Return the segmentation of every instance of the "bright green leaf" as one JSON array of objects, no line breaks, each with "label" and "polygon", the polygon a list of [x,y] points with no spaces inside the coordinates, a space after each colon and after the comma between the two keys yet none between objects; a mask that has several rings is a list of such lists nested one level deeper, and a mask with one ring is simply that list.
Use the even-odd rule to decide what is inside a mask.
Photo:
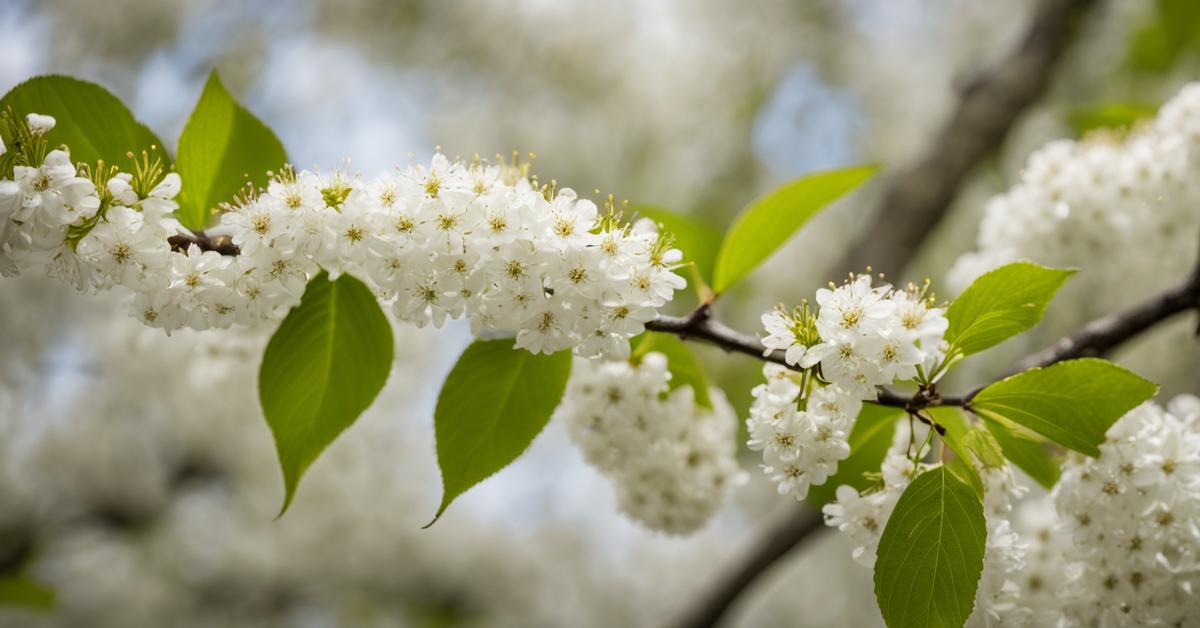
[{"label": "bright green leaf", "polygon": [[18,607],[41,612],[51,611],[55,608],[56,595],[54,590],[22,574],[0,576],[0,607]]},{"label": "bright green leaf", "polygon": [[858,166],[812,174],[791,182],[751,203],[740,215],[729,230],[719,251],[715,265],[713,287],[720,294],[749,273],[772,254],[810,218],[828,204],[855,188],[877,171],[877,166]]},{"label": "bright green leaf", "polygon": [[970,615],[983,566],[986,538],[986,526],[982,503],[974,489],[958,479],[943,466],[920,474],[902,495],[887,523],[878,547],[874,578],[875,591],[880,610],[889,628],[960,628]]},{"label": "bright green leaf", "polygon": [[1156,12],[1153,21],[1143,25],[1134,33],[1129,44],[1127,62],[1132,69],[1142,72],[1160,74],[1169,71],[1186,51],[1200,52],[1200,4],[1193,0],[1156,0],[1155,5]]},{"label": "bright green leaf", "polygon": [[1002,417],[997,416],[989,417],[984,415],[984,424],[997,441],[1007,459],[1048,490],[1056,484],[1060,475],[1060,465],[1048,448],[1047,444],[1043,439]]},{"label": "bright green leaf", "polygon": [[288,160],[282,144],[271,130],[233,98],[222,84],[215,71],[210,76],[198,102],[180,136],[176,167],[183,181],[178,214],[185,226],[199,230],[206,225],[213,210],[230,201],[249,183],[259,189],[268,183],[268,171],[278,171]]},{"label": "bright green leaf", "polygon": [[51,150],[64,143],[69,147],[72,161],[87,163],[94,166],[99,159],[128,171],[132,168],[128,153],[138,155],[144,150],[170,164],[170,159],[162,142],[148,128],[137,121],[121,101],[105,89],[97,84],[59,75],[52,75],[32,78],[16,86],[0,100],[0,112],[10,107],[15,115],[23,117],[32,112],[56,117],[56,126],[45,135]]},{"label": "bright green leaf", "polygon": [[696,404],[702,407],[712,409],[712,403],[708,389],[708,380],[701,362],[684,342],[674,335],[656,332],[646,332],[634,340],[635,344],[632,350],[632,358],[636,360],[650,352],[660,352],[668,359],[668,369],[672,376],[669,385],[670,391],[686,384],[693,389]]},{"label": "bright green leaf", "polygon": [[536,355],[524,350],[513,348],[511,338],[474,342],[464,351],[446,379],[439,395],[435,412],[436,448],[443,481],[443,498],[433,521],[438,518],[456,497],[509,464],[523,453],[546,424],[561,400],[570,374],[572,357],[569,350],[549,355]]},{"label": "bright green leaf", "polygon": [[985,488],[977,467],[965,458],[955,455],[948,458],[944,463],[944,468],[961,482],[971,488],[979,500],[984,499]]},{"label": "bright green leaf", "polygon": [[869,403],[865,403],[857,418],[848,438],[851,452],[847,458],[839,462],[837,472],[822,485],[811,487],[806,500],[811,506],[818,508],[834,500],[837,487],[841,485],[850,485],[860,492],[873,484],[863,473],[878,473],[887,451],[891,445],[897,419],[905,414],[902,409]]},{"label": "bright green leaf", "polygon": [[[693,262],[702,279],[711,285],[713,269],[718,249],[721,244],[722,235],[720,231],[699,217],[677,213],[663,208],[648,206],[634,206],[634,215],[651,219],[675,238],[675,247],[682,251],[684,263]],[[676,273],[682,276],[690,282],[692,278],[686,266],[676,269]]]},{"label": "bright green leaf", "polygon": [[949,406],[928,408],[927,411],[944,430],[940,437],[959,457],[971,461],[973,465],[980,465],[991,468],[1002,466],[1005,460],[999,445],[983,426],[971,422],[960,408]]},{"label": "bright green leaf", "polygon": [[370,289],[354,277],[344,274],[332,282],[323,271],[310,281],[299,305],[291,311],[272,337],[266,349],[259,375],[259,396],[265,417],[273,433],[285,483],[286,494],[281,515],[291,503],[301,476],[324,449],[369,407],[387,380],[393,357],[393,342],[390,324]]},{"label": "bright green leaf", "polygon": [[1128,129],[1133,127],[1137,122],[1154,117],[1158,107],[1142,103],[1112,103],[1097,106],[1074,109],[1068,113],[1068,121],[1072,128],[1081,135],[1097,129]]},{"label": "bright green leaf", "polygon": [[1060,362],[1044,368],[1034,368],[989,385],[970,400],[970,408],[980,414],[1001,416],[1044,436],[1065,447],[1092,456],[1099,456],[1098,446],[1105,441],[1105,433],[1117,419],[1155,394],[1159,386],[1107,360],[1085,358]]},{"label": "bright green leaf", "polygon": [[976,452],[972,435],[975,428],[962,411],[955,407],[935,407],[926,410],[942,429],[941,439],[954,453],[946,462],[944,467],[961,481],[969,485],[982,498],[984,488],[976,464],[982,464],[982,455]]},{"label": "bright green leaf", "polygon": [[949,326],[945,336],[951,347],[969,355],[990,347],[1031,328],[1040,320],[1053,296],[1066,280],[1077,271],[1066,269],[1054,269],[1027,262],[1017,262],[1000,267],[979,277],[957,298],[951,303],[947,311]]}]

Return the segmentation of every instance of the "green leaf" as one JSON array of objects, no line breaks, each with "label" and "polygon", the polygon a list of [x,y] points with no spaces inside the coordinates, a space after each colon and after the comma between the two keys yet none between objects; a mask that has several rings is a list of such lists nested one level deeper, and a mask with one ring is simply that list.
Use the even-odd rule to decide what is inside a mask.
[{"label": "green leaf", "polygon": [[999,444],[1006,458],[1048,490],[1056,484],[1060,475],[1060,464],[1048,449],[1047,444],[1043,439],[999,416],[984,416],[984,424]]},{"label": "green leaf", "polygon": [[56,595],[54,590],[21,574],[0,576],[0,607],[18,607],[41,612],[54,610],[56,599]]},{"label": "green leaf", "polygon": [[985,428],[971,421],[961,409],[951,406],[932,407],[926,410],[945,431],[940,437],[958,456],[976,465],[992,468],[1002,466],[1005,461],[1000,446]]},{"label": "green leaf", "polygon": [[293,498],[301,476],[324,449],[369,407],[387,380],[393,357],[392,328],[370,289],[354,277],[344,274],[332,282],[323,271],[310,281],[299,305],[290,312],[268,343],[259,374],[259,396],[264,415],[273,433],[284,478],[286,495],[280,514],[286,511]]},{"label": "green leaf", "polygon": [[[635,215],[651,219],[675,238],[675,247],[682,251],[684,262],[693,262],[701,278],[707,283],[712,283],[712,275],[718,249],[721,244],[722,233],[707,222],[695,216],[681,214],[662,208],[650,206],[634,206]],[[693,280],[687,267],[681,267],[674,271],[689,281]]]},{"label": "green leaf", "polygon": [[51,150],[64,143],[69,147],[72,161],[95,165],[99,159],[128,171],[131,163],[127,153],[139,154],[143,149],[169,165],[170,159],[162,143],[151,130],[137,121],[121,101],[105,89],[97,84],[59,75],[51,75],[32,78],[14,87],[0,101],[0,112],[10,107],[15,115],[23,117],[32,112],[56,117],[56,125],[45,137]]},{"label": "green leaf", "polygon": [[572,357],[569,350],[549,355],[536,355],[524,350],[513,348],[511,339],[473,342],[463,353],[447,377],[439,395],[435,412],[436,448],[443,481],[443,498],[431,526],[455,498],[515,460],[530,444],[546,424],[561,400],[570,374]]},{"label": "green leaf", "polygon": [[977,468],[985,454],[976,453],[976,444],[972,436],[975,429],[963,412],[954,407],[927,408],[928,413],[945,431],[940,437],[955,455],[945,462],[945,468],[961,481],[971,487],[981,500],[985,490]]},{"label": "green leaf", "polygon": [[825,484],[811,487],[806,500],[812,506],[818,509],[825,504],[834,501],[837,487],[841,485],[850,485],[860,492],[873,484],[863,473],[878,473],[883,460],[891,444],[897,419],[905,414],[902,409],[868,403],[864,403],[848,439],[851,451],[850,455],[838,464],[837,473],[830,477]]},{"label": "green leaf", "polygon": [[701,362],[684,342],[674,335],[656,332],[646,332],[635,339],[630,358],[636,361],[650,352],[660,352],[668,359],[668,370],[672,375],[669,385],[670,390],[686,385],[693,389],[696,404],[705,408],[712,409],[712,403],[708,389],[708,381]]},{"label": "green leaf", "polygon": [[1133,127],[1137,122],[1154,117],[1157,111],[1157,106],[1143,103],[1113,103],[1074,109],[1068,113],[1068,121],[1071,126],[1078,134],[1082,135],[1097,129],[1128,129]]},{"label": "green leaf", "polygon": [[951,351],[960,350],[967,356],[995,345],[1010,337],[1032,328],[1041,318],[1054,294],[1076,270],[1047,268],[1028,262],[1017,262],[1000,267],[977,278],[948,308],[947,315],[949,326],[945,336],[951,347]]},{"label": "green leaf", "polygon": [[751,203],[736,220],[728,232],[718,254],[714,272],[713,287],[717,293],[723,292],[769,257],[809,219],[825,206],[855,188],[877,171],[877,166],[858,166],[812,174],[793,181]]},{"label": "green leaf", "polygon": [[1156,0],[1154,20],[1144,25],[1135,32],[1128,47],[1127,63],[1133,70],[1154,74],[1162,74],[1170,70],[1185,51],[1200,52],[1200,4],[1192,0]]},{"label": "green leaf", "polygon": [[1155,394],[1159,386],[1107,360],[1085,358],[1060,362],[1044,368],[1034,368],[989,385],[970,400],[970,409],[985,415],[1001,416],[1044,436],[1065,447],[1092,456],[1099,456],[1098,446],[1104,442],[1106,432],[1116,420]]},{"label": "green leaf", "polygon": [[280,169],[287,161],[287,156],[281,143],[271,130],[235,100],[224,87],[214,70],[210,75],[199,100],[180,136],[176,168],[183,181],[178,214],[184,225],[192,229],[201,229],[207,224],[212,213],[222,203],[230,202],[249,181],[256,189],[265,186],[269,179],[267,172]]},{"label": "green leaf", "polygon": [[986,527],[982,503],[974,490],[942,466],[919,475],[902,495],[887,523],[878,548],[874,579],[876,598],[888,628],[960,628],[970,615],[983,566],[986,538]]},{"label": "green leaf", "polygon": [[944,463],[944,468],[958,480],[969,487],[975,494],[977,499],[982,500],[985,494],[985,488],[981,477],[977,468],[965,458],[955,455],[947,459]]}]

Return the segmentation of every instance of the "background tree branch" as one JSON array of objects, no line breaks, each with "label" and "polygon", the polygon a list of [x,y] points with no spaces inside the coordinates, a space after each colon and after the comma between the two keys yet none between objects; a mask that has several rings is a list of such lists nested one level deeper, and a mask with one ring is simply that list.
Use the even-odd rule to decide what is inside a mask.
[{"label": "background tree branch", "polygon": [[1077,25],[1096,0],[1043,0],[1036,8],[1030,25],[1018,46],[995,66],[979,74],[962,87],[957,109],[920,159],[903,169],[893,173],[871,224],[863,231],[837,268],[860,270],[868,266],[900,279],[910,258],[947,211],[966,177],[982,160],[999,148],[1021,114],[1045,92],[1051,81],[1055,65],[1072,39]]}]

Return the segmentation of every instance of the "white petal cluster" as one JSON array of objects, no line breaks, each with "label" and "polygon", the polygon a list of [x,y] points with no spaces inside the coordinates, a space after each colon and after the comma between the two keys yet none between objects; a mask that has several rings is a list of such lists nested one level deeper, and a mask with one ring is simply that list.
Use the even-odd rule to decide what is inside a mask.
[{"label": "white petal cluster", "polygon": [[1025,564],[1025,552],[1027,546],[1013,529],[1008,519],[989,517],[983,569],[977,588],[973,611],[965,625],[971,628],[992,628],[1030,626],[1035,614],[1023,603],[1018,577]]},{"label": "white petal cluster", "polygon": [[687,534],[702,527],[722,505],[728,488],[744,479],[736,461],[736,414],[719,389],[709,388],[712,410],[696,405],[692,388],[684,385],[669,391],[670,376],[666,356],[653,351],[641,357],[638,363],[577,359],[559,414],[568,426],[569,433],[587,461],[614,481],[619,508],[628,516],[651,529],[673,534]]},{"label": "white petal cluster", "polygon": [[1178,265],[1194,259],[1197,253],[1196,234],[1200,223],[1200,115],[1200,83],[1192,83],[1162,107],[1156,119],[1121,139],[1103,133],[1080,140],[1055,140],[1030,155],[1015,186],[988,202],[977,240],[978,249],[960,258],[948,276],[952,287],[961,291],[976,277],[1005,263],[1025,259],[1053,266],[1087,268],[1088,280],[1099,286],[1121,285],[1120,298],[1128,300],[1130,288],[1150,293],[1162,286],[1145,284],[1145,278],[1178,276]]},{"label": "white petal cluster", "polygon": [[851,553],[855,561],[867,567],[873,567],[877,548],[887,522],[905,488],[910,484],[918,469],[913,459],[928,450],[916,451],[926,439],[929,429],[923,424],[914,425],[905,419],[897,421],[891,445],[882,464],[881,473],[881,482],[876,486],[861,492],[848,485],[840,485],[836,492],[836,500],[824,506],[823,511],[826,524],[849,536],[855,547]]},{"label": "white petal cluster", "polygon": [[762,368],[766,382],[755,387],[752,392],[754,398],[747,423],[750,450],[762,451],[764,472],[776,483],[779,495],[789,495],[803,501],[812,485],[821,485],[837,471],[838,462],[850,455],[848,436],[862,405],[861,399],[836,386],[823,386],[810,391],[804,408],[799,407],[806,380],[802,375],[778,364],[768,363]]},{"label": "white petal cluster", "polygon": [[896,290],[889,284],[874,285],[870,275],[857,275],[840,285],[818,290],[815,298],[819,309],[814,321],[819,342],[810,345],[796,319],[778,311],[763,315],[762,320],[769,335],[762,341],[767,351],[784,350],[787,363],[804,368],[820,364],[823,378],[863,399],[876,399],[876,386],[916,378],[921,368],[927,372],[944,357],[943,336],[948,325],[943,308],[934,307],[931,298],[925,296],[929,285],[919,288],[910,284],[906,290]]},{"label": "white petal cluster", "polygon": [[1029,546],[1013,528],[1010,518],[1014,503],[1028,490],[1017,482],[1011,466],[1006,464],[999,467],[981,467],[979,473],[984,485],[984,508],[987,527],[983,569],[977,589],[974,609],[966,625],[973,628],[998,628],[1033,626],[1034,614],[1022,597],[1020,575],[1025,566],[1025,555]]},{"label": "white petal cluster", "polygon": [[808,350],[801,366],[820,363],[823,376],[835,384],[853,392],[864,399],[876,399],[876,386],[914,378],[922,367],[929,371],[943,356],[943,335],[949,325],[942,308],[932,307],[929,299],[911,285],[909,290],[895,290],[888,284],[873,286],[870,275],[862,275],[837,287],[818,290],[815,298],[820,309],[815,323],[822,341]]},{"label": "white petal cluster", "polygon": [[1099,458],[1077,458],[1067,463],[1053,494],[1060,519],[1075,542],[1067,552],[1068,580],[1061,592],[1068,626],[1160,625],[1165,626],[1200,626],[1200,400],[1190,395],[1175,398],[1166,410],[1149,402],[1124,415],[1109,431]]},{"label": "white petal cluster", "polygon": [[803,500],[812,485],[822,485],[850,453],[848,438],[864,400],[876,400],[878,386],[916,378],[923,373],[932,377],[945,356],[943,336],[948,324],[943,308],[933,307],[931,298],[925,297],[928,287],[894,290],[889,284],[873,285],[870,275],[860,275],[840,285],[816,291],[818,311],[815,317],[808,314],[807,304],[789,314],[780,309],[761,316],[767,335],[762,341],[766,354],[783,350],[786,363],[804,370],[794,371],[770,362],[762,369],[766,382],[752,390],[754,399],[747,422],[750,449],[763,453],[763,471],[777,483],[779,493]]},{"label": "white petal cluster", "polygon": [[[308,280],[324,268],[333,277],[347,272],[368,283],[399,319],[420,325],[467,317],[476,335],[513,335],[517,346],[539,354],[573,348],[580,356],[628,356],[628,342],[686,282],[671,270],[682,257],[648,219],[625,225],[610,200],[605,213],[567,188],[535,187],[522,167],[451,160],[438,153],[428,165],[417,165],[371,180],[285,169],[265,188],[229,206],[206,237],[227,238],[240,254],[227,256],[195,245],[172,247],[167,238],[192,235],[172,216],[182,181],[169,173],[152,190],[135,193],[129,173],[107,178],[105,194],[98,194],[93,181],[78,174],[66,151],[54,150],[39,168],[16,166],[13,180],[0,181],[0,267],[9,275],[41,264],[85,289],[126,288],[134,294],[133,315],[149,325],[166,329],[224,327],[280,318],[299,301]],[[38,118],[29,127],[52,124]]]},{"label": "white petal cluster", "polygon": [[1054,504],[1049,495],[1042,495],[1034,499],[1025,501],[1018,505],[1012,518],[1014,530],[1019,534],[1028,547],[1025,553],[1025,563],[1017,577],[1021,590],[1021,605],[1032,613],[1030,624],[1034,626],[1054,626],[1061,617],[1063,603],[1059,594],[1066,579],[1065,558],[1072,543],[1070,536],[1059,523]]}]

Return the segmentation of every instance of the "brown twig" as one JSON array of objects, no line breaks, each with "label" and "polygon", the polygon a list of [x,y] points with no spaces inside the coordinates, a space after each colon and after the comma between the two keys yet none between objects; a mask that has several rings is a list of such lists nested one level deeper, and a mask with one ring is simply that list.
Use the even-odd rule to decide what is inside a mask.
[{"label": "brown twig", "polygon": [[194,231],[193,235],[179,234],[168,237],[168,242],[171,246],[173,251],[185,253],[190,246],[195,245],[202,251],[214,251],[226,256],[236,256],[240,254],[240,249],[229,236],[207,236],[204,231]]},{"label": "brown twig", "polygon": [[1052,346],[1026,357],[1019,364],[1018,371],[1040,366],[1046,366],[1062,360],[1083,357],[1098,357],[1106,355],[1126,340],[1178,314],[1200,306],[1200,267],[1188,279],[1179,285],[1156,296],[1122,311],[1105,316],[1087,323],[1076,333],[1060,340]]}]

